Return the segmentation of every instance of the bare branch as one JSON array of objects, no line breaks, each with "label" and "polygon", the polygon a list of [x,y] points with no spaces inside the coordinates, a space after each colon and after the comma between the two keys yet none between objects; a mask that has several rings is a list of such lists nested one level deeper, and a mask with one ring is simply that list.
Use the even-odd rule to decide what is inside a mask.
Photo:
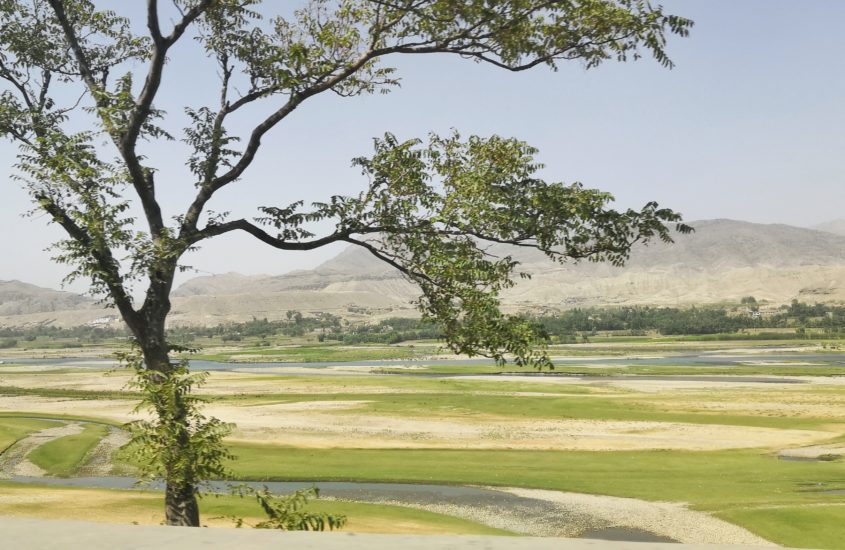
[{"label": "bare branch", "polygon": [[101,89],[96,80],[88,59],[80,43],[75,30],[68,19],[62,0],[47,0],[54,12],[76,61],[79,68],[80,75],[89,90],[94,95],[95,101],[100,106],[102,102],[99,92]]},{"label": "bare branch", "polygon": [[[239,230],[250,234],[265,243],[275,248],[283,250],[298,250],[302,251],[316,249],[331,243],[345,240],[354,232],[350,230],[337,231],[323,238],[302,242],[291,242],[274,237],[259,227],[244,219],[232,221],[208,226],[202,230],[196,232],[186,239],[190,246],[208,238]],[[364,231],[368,233],[376,233],[378,228]]]},{"label": "bare branch", "polygon": [[201,187],[194,201],[189,208],[185,216],[183,224],[183,232],[188,233],[193,232],[206,204],[216,191],[239,178],[252,163],[261,144],[261,140],[265,134],[294,111],[298,106],[308,98],[330,89],[354,74],[363,66],[372,59],[372,52],[367,52],[341,72],[331,78],[292,95],[286,103],[257,126],[252,131],[246,147],[239,161],[227,172]]},{"label": "bare branch", "polygon": [[405,276],[412,280],[418,279],[422,279],[431,284],[437,286],[441,286],[439,283],[420,271],[415,271],[405,266],[389,256],[383,251],[366,241],[350,238],[342,239],[352,244],[363,247],[378,259],[393,267]]},{"label": "bare branch", "polygon": [[5,64],[1,55],[0,58],[0,78],[7,81],[15,87],[21,95],[22,99],[30,110],[34,110],[34,100],[31,98],[30,93],[24,82],[21,82]]},{"label": "bare branch", "polygon": [[161,33],[158,14],[158,4],[157,0],[147,0],[147,26],[150,32],[150,35],[153,40],[154,44],[159,45],[165,40]]},{"label": "bare branch", "polygon": [[49,89],[52,77],[52,73],[46,69],[42,71],[42,81],[41,88],[39,96],[38,104],[39,108],[39,112],[43,112],[47,102],[47,96]]},{"label": "bare branch", "polygon": [[184,33],[190,25],[210,8],[212,4],[215,0],[203,0],[183,14],[182,18],[174,27],[170,35],[165,38],[165,41],[168,47],[172,46]]}]

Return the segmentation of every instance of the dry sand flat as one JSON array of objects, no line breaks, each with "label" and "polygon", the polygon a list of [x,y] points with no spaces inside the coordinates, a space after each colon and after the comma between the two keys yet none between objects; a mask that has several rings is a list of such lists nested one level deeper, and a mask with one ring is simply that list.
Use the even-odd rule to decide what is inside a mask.
[{"label": "dry sand flat", "polygon": [[60,365],[56,366],[24,365],[26,366],[4,367],[0,372],[0,386],[26,388],[56,388],[89,391],[121,391],[125,389],[130,377],[128,371],[112,371],[104,372],[100,370],[86,369],[70,372],[51,373],[50,370],[63,369],[67,368]]},{"label": "dry sand flat", "polygon": [[120,472],[113,464],[112,460],[113,454],[130,441],[131,437],[129,432],[113,427],[109,427],[109,432],[97,445],[90,453],[85,464],[74,474],[81,477],[96,476],[105,476],[119,474]]},{"label": "dry sand flat", "polygon": [[121,422],[128,422],[143,417],[133,413],[137,402],[130,400],[115,400],[107,399],[89,400],[41,397],[37,396],[0,396],[0,412],[13,412],[48,417],[52,415],[65,415],[86,417]]},{"label": "dry sand flat", "polygon": [[[478,415],[468,419],[410,418],[358,413],[356,409],[365,405],[366,401],[328,402],[304,402],[243,407],[225,404],[210,404],[207,413],[237,425],[233,439],[261,442],[283,441],[287,444],[311,447],[424,448],[552,449],[559,450],[639,450],[654,449],[707,450],[758,447],[776,449],[805,446],[823,442],[831,437],[831,432],[812,430],[788,430],[754,427],[655,422],[575,420],[516,420]],[[133,412],[134,400],[80,400],[23,396],[0,397],[0,411],[32,413],[47,416],[51,414],[68,414],[126,422],[141,417]]]},{"label": "dry sand flat", "polygon": [[[498,506],[494,504],[476,505],[450,503],[426,504],[385,500],[384,503],[404,505],[462,518],[528,536],[577,537],[610,529],[619,529],[646,532],[657,537],[688,544],[714,544],[778,546],[740,527],[721,520],[703,512],[691,510],[683,503],[653,502],[636,499],[536,489],[490,487],[486,489],[510,494],[528,500],[519,505]],[[527,502],[535,502],[535,506],[528,506]]]},{"label": "dry sand flat", "polygon": [[825,456],[845,456],[845,444],[841,443],[830,443],[832,444],[813,445],[802,447],[783,449],[778,452],[779,456],[784,457],[815,460]]},{"label": "dry sand flat", "polygon": [[[654,449],[707,450],[756,447],[778,449],[824,443],[832,437],[831,431],[786,429],[669,422],[631,422],[588,420],[547,420],[517,419],[487,415],[469,415],[455,418],[439,416],[391,416],[366,412],[368,400],[264,403],[260,402],[218,402],[210,404],[206,412],[238,426],[233,438],[266,443],[277,441],[310,447],[432,448],[544,449],[567,450],[639,450]],[[614,388],[625,391],[616,398],[658,405],[668,411],[737,412],[783,416],[811,416],[836,418],[845,407],[845,398],[820,386],[820,394],[812,391],[816,385],[730,384],[714,381],[637,380],[613,381],[556,378],[484,377],[498,382],[517,381],[522,385],[536,385],[538,392],[524,392],[530,395],[545,394],[542,390],[560,384],[587,385],[599,391]],[[332,392],[379,393],[406,393],[405,389],[387,386],[354,384],[346,389],[344,380],[301,380],[233,373],[214,373],[209,393],[254,393],[258,389],[286,393]],[[136,401],[111,399],[88,400],[31,396],[0,396],[0,411],[87,416],[124,422],[140,418],[132,413]],[[103,376],[95,371],[56,374],[15,374],[0,379],[0,384],[28,387],[48,387],[61,381],[62,387],[96,390],[119,390],[126,382],[125,376]],[[511,392],[479,391],[479,395],[515,394]]]},{"label": "dry sand flat", "polygon": [[484,415],[461,419],[400,417],[357,413],[357,409],[365,405],[365,401],[313,401],[305,403],[287,403],[238,407],[216,404],[209,407],[209,413],[238,426],[232,437],[241,440],[264,441],[278,440],[290,444],[311,447],[410,448],[588,450],[642,450],[651,449],[706,450],[750,448],[777,448],[806,445],[831,438],[830,432],[810,430],[790,430],[754,427],[660,422],[580,420],[516,420]]}]

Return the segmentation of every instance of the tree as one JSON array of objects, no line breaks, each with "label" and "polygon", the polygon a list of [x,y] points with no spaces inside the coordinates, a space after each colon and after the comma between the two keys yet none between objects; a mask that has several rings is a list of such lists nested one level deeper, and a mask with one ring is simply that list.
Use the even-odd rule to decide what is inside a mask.
[{"label": "tree", "polygon": [[[398,83],[393,68],[383,63],[398,55],[452,54],[513,72],[578,59],[588,68],[649,53],[665,67],[673,65],[665,52],[667,35],[686,35],[693,22],[640,0],[311,0],[291,16],[269,16],[258,0],[175,0],[166,6],[175,22],[165,27],[158,0],[146,1],[146,32],[136,34],[132,22],[112,11],[98,9],[93,0],[0,0],[0,78],[6,84],[0,96],[0,133],[19,144],[18,180],[29,189],[36,207],[67,232],[67,238],[56,244],[57,259],[73,267],[70,277],[89,277],[93,291],[118,310],[137,342],[143,358],[140,381],[159,416],[156,431],[169,434],[147,442],[157,453],[166,482],[166,515],[168,524],[198,525],[196,495],[199,474],[178,456],[220,462],[220,425],[210,430],[189,399],[191,378],[172,356],[165,332],[171,288],[182,257],[211,237],[242,231],[279,250],[311,250],[339,241],[363,247],[419,285],[421,316],[441,323],[450,347],[457,353],[483,354],[501,361],[510,353],[519,364],[547,364],[536,329],[524,319],[500,313],[498,295],[519,274],[517,261],[487,254],[485,244],[496,243],[539,249],[554,261],[587,259],[622,264],[635,241],[671,240],[668,223],[681,221],[678,214],[649,202],[641,211],[609,209],[610,195],[575,184],[547,183],[536,176],[535,149],[515,139],[431,135],[427,140],[402,141],[389,134],[376,140],[373,155],[354,162],[369,178],[369,186],[356,196],[335,196],[307,208],[301,200],[288,205],[260,207],[256,219],[232,219],[209,212],[208,205],[218,191],[246,177],[264,137],[308,99],[331,91],[343,97],[387,91]],[[167,114],[154,103],[167,85],[168,54],[189,37],[199,41],[220,77],[219,104],[185,106],[190,123],[180,137],[191,150],[184,160],[193,175],[195,198],[175,220],[164,218],[156,187],[160,174],[143,155],[145,141],[173,140]],[[260,105],[270,110],[244,137],[228,133],[231,120],[257,111]],[[321,236],[312,233],[313,223],[331,221],[335,229]],[[144,284],[143,302],[133,301],[132,285]]]}]

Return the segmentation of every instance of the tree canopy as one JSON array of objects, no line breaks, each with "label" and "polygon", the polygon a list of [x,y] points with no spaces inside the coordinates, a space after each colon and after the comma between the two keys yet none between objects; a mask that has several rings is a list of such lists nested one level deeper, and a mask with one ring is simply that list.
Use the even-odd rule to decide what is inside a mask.
[{"label": "tree canopy", "polygon": [[[146,368],[175,376],[181,371],[170,362],[164,327],[170,308],[169,295],[183,255],[213,237],[242,231],[279,250],[312,250],[337,241],[362,246],[420,286],[419,311],[444,325],[447,342],[456,352],[487,355],[500,360],[512,353],[518,362],[547,363],[544,353],[536,353],[537,333],[527,321],[499,311],[499,293],[521,275],[514,259],[489,254],[485,242],[537,248],[556,261],[587,259],[623,263],[633,242],[672,238],[667,223],[681,221],[677,213],[648,202],[641,210],[614,211],[607,193],[540,179],[533,148],[514,138],[449,135],[402,141],[389,134],[375,140],[373,155],[354,160],[370,184],[356,196],[332,196],[317,204],[261,205],[254,218],[231,219],[208,209],[216,193],[246,177],[265,137],[310,98],[329,92],[345,97],[388,91],[400,81],[389,61],[399,55],[449,54],[514,72],[576,60],[589,69],[609,60],[623,61],[649,54],[666,67],[673,66],[665,50],[667,35],[686,35],[693,22],[643,0],[310,0],[291,12],[258,0],[147,0],[141,22],[90,0],[0,0],[0,133],[20,146],[16,178],[29,189],[37,208],[65,230],[67,238],[56,244],[57,259],[72,266],[71,276],[90,278],[93,290],[118,309],[140,345]],[[194,38],[204,50],[209,70],[219,74],[218,102],[192,105],[190,93],[183,94],[189,125],[180,132],[156,103],[168,87],[168,63],[178,44]],[[182,140],[190,150],[183,159],[193,178],[173,182],[144,156],[144,142]],[[194,197],[173,220],[165,218],[157,187],[161,181],[194,189]],[[250,130],[242,135],[230,132],[234,121],[250,120]],[[145,292],[139,304],[133,298],[132,283],[143,283]],[[315,235],[314,222],[330,223],[332,230]],[[184,486],[173,494],[191,493]]]}]

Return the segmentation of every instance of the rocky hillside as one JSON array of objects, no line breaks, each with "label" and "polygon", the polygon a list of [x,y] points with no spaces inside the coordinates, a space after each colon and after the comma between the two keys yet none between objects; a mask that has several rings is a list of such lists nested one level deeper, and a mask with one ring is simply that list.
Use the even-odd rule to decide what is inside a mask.
[{"label": "rocky hillside", "polygon": [[54,313],[58,311],[89,308],[94,303],[91,299],[77,294],[49,289],[13,280],[14,281],[0,281],[0,315],[4,316],[37,313]]},{"label": "rocky hillside", "polygon": [[827,222],[813,226],[812,228],[819,231],[823,231],[840,235],[845,235],[845,219],[838,219]]},{"label": "rocky hillside", "polygon": [[[784,225],[766,225],[728,220],[693,221],[696,232],[691,235],[678,235],[675,244],[654,243],[648,247],[636,245],[629,263],[622,268],[593,263],[555,264],[539,252],[501,247],[493,251],[500,255],[512,254],[532,276],[503,295],[505,306],[511,310],[549,312],[578,306],[639,304],[673,306],[735,302],[747,295],[778,305],[796,299],[809,302],[845,302],[845,235]],[[171,322],[209,325],[255,317],[282,318],[289,309],[310,312],[322,311],[357,319],[417,315],[411,301],[418,295],[415,287],[364,250],[352,246],[315,269],[274,276],[249,276],[232,273],[194,278],[174,291]],[[0,325],[51,320],[59,324],[90,322],[104,314],[86,298],[14,282],[0,284]]]},{"label": "rocky hillside", "polygon": [[60,326],[71,326],[84,324],[95,321],[101,321],[106,317],[114,315],[114,311],[105,311],[91,298],[74,293],[54,290],[37,286],[19,281],[0,281],[0,326],[22,326],[30,324],[54,324]]},{"label": "rocky hillside", "polygon": [[[494,253],[513,255],[533,277],[504,294],[504,302],[512,310],[552,311],[580,305],[616,305],[629,304],[684,305],[737,301],[748,294],[773,303],[786,303],[795,298],[808,301],[845,301],[845,236],[784,225],[767,225],[728,220],[694,221],[695,234],[677,236],[675,244],[656,243],[635,247],[628,265],[621,268],[595,263],[555,264],[539,252],[499,247]],[[415,288],[400,277],[393,269],[378,261],[364,250],[352,247],[315,269],[270,277],[246,277],[234,274],[195,278],[175,291],[176,319],[210,321],[215,318],[260,316],[277,317],[289,309],[331,312],[344,315],[414,315],[410,301],[416,296]]]}]

